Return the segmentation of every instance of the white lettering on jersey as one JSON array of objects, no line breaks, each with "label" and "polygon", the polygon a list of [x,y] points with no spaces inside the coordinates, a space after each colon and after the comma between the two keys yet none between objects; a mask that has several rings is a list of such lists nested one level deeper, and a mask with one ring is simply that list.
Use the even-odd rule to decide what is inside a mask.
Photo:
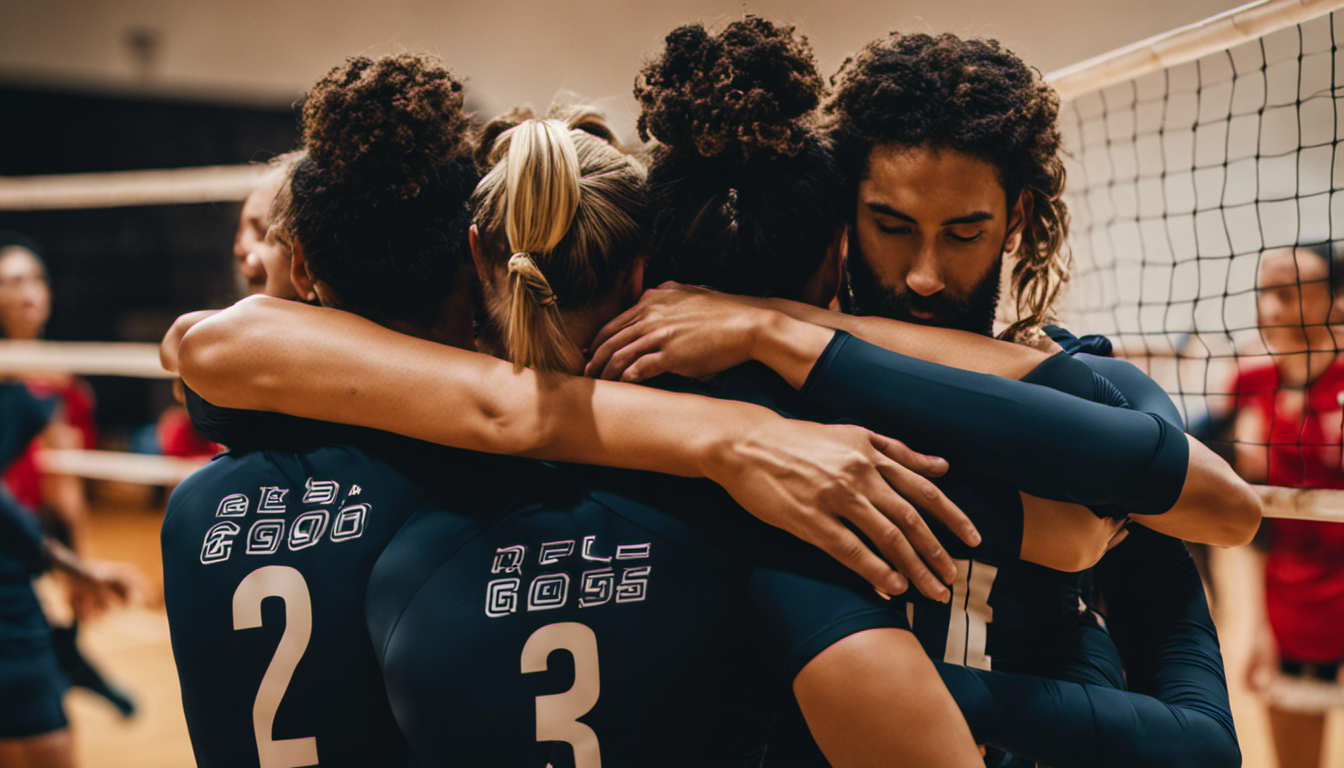
[{"label": "white lettering on jersey", "polygon": [[303,513],[293,521],[289,533],[288,546],[291,551],[295,551],[310,547],[318,543],[325,532],[329,517],[327,510],[314,510]]},{"label": "white lettering on jersey", "polygon": [[[568,605],[571,577],[579,579],[577,608],[589,608],[607,604],[640,602],[647,598],[648,582],[652,569],[649,565],[630,567],[622,563],[600,566],[574,574],[567,571],[529,574],[530,580],[526,586],[527,600],[522,610],[530,611],[551,610]],[[486,614],[494,618],[518,611],[518,595],[522,591],[527,545],[518,544],[496,548],[489,574],[514,574],[521,578],[497,578],[487,582]],[[582,538],[581,557],[585,562],[606,564],[614,561],[646,560],[651,557],[651,542],[618,545],[613,556],[596,555],[593,551],[600,551],[596,535],[589,535]],[[576,548],[575,539],[540,543],[536,567],[555,566],[573,555]]]},{"label": "white lettering on jersey", "polygon": [[200,557],[200,563],[207,564],[225,561],[230,557],[234,543],[233,538],[242,530],[237,523],[230,521],[225,521],[216,524],[209,529],[205,535]]},{"label": "white lettering on jersey", "polygon": [[339,490],[338,482],[328,480],[318,481],[308,478],[305,485],[305,493],[302,499],[303,503],[307,504],[326,505],[335,503]]},{"label": "white lettering on jersey", "polygon": [[534,579],[529,590],[527,611],[548,610],[561,607],[566,603],[568,595],[569,577],[568,573],[556,573],[539,576]]},{"label": "white lettering on jersey", "polygon": [[285,513],[285,497],[289,489],[271,486],[269,487],[260,487],[261,499],[257,510],[259,514]]},{"label": "white lettering on jersey", "polygon": [[645,559],[650,556],[651,548],[651,543],[642,543],[644,544],[626,545],[621,545],[617,547],[615,558],[618,560],[641,559]]},{"label": "white lettering on jersey", "polygon": [[643,566],[624,570],[621,581],[616,590],[616,603],[636,602],[645,600],[647,595],[647,579],[651,571],[651,566]]},{"label": "white lettering on jersey", "polygon": [[606,603],[611,599],[615,581],[615,575],[612,568],[605,568],[600,570],[586,571],[582,576],[580,596],[578,604],[580,608],[586,608]]},{"label": "white lettering on jersey", "polygon": [[485,610],[486,615],[490,617],[500,617],[516,612],[518,605],[518,594],[521,583],[519,578],[503,578],[494,580],[488,583]]},{"label": "white lettering on jersey", "polygon": [[543,543],[540,548],[539,559],[538,561],[539,565],[545,565],[554,564],[564,558],[569,556],[573,553],[575,546],[575,540],[560,541]]},{"label": "white lettering on jersey", "polygon": [[336,516],[332,526],[330,537],[331,541],[338,542],[359,538],[364,532],[370,507],[365,504],[358,504],[342,508]]},{"label": "white lettering on jersey", "polygon": [[225,497],[221,500],[218,506],[216,516],[219,517],[242,517],[246,515],[249,508],[250,501],[246,495],[241,493],[236,493]]},{"label": "white lettering on jersey", "polygon": [[522,573],[522,567],[526,553],[526,547],[522,545],[514,545],[506,547],[497,548],[490,574],[507,573]]},{"label": "white lettering on jersey", "polygon": [[581,555],[584,560],[607,563],[612,561],[612,556],[600,556],[593,554],[592,550],[596,540],[596,536],[584,536]]},{"label": "white lettering on jersey", "polygon": [[266,519],[255,521],[249,531],[247,541],[246,554],[251,555],[269,555],[275,553],[284,539],[285,529],[285,524],[283,520]]},{"label": "white lettering on jersey", "polygon": [[362,491],[361,487],[358,485],[353,485],[348,495],[351,496],[360,495]]}]

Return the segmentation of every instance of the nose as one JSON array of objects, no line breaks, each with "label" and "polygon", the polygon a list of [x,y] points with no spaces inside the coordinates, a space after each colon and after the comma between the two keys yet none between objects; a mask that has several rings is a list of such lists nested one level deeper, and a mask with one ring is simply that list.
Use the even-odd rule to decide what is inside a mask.
[{"label": "nose", "polygon": [[239,263],[239,270],[244,279],[251,281],[259,280],[265,276],[265,267],[259,255],[254,252],[249,252]]},{"label": "nose", "polygon": [[921,249],[906,276],[906,284],[909,289],[922,296],[930,296],[940,291],[945,287],[935,249],[930,245],[925,245]]}]

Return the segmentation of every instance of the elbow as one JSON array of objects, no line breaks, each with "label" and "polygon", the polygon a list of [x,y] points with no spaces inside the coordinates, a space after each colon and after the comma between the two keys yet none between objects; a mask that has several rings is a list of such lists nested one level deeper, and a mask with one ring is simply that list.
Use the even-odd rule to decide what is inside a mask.
[{"label": "elbow", "polygon": [[1230,500],[1226,502],[1223,518],[1227,541],[1223,546],[1240,546],[1250,543],[1259,529],[1263,514],[1263,503],[1260,497],[1249,484],[1238,480],[1236,488],[1229,491]]},{"label": "elbow", "polygon": [[249,350],[254,348],[259,328],[263,321],[256,307],[247,305],[250,300],[245,300],[231,309],[195,324],[182,337],[176,351],[178,372],[187,386],[207,400],[218,405],[237,408],[256,407],[249,396],[265,384],[252,369]]},{"label": "elbow", "polygon": [[489,377],[489,385],[478,390],[474,410],[479,416],[480,432],[478,443],[480,450],[506,455],[541,458],[554,458],[554,447],[560,438],[555,417],[549,417],[536,398],[524,397],[527,387],[525,379],[535,375],[529,370],[516,374],[510,365],[502,363],[494,367]]}]

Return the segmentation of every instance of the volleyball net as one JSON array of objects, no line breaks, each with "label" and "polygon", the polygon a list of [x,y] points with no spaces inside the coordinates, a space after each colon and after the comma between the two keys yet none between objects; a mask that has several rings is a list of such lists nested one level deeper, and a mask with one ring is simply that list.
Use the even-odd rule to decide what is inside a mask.
[{"label": "volleyball net", "polygon": [[[1344,341],[1344,292],[1330,312],[1329,255],[1344,237],[1344,198],[1337,189],[1344,174],[1339,103],[1344,73],[1337,42],[1344,40],[1344,1],[1264,0],[1048,75],[1061,95],[1074,266],[1063,317],[1081,332],[1107,334],[1118,352],[1142,367],[1173,395],[1191,431],[1229,459],[1247,479],[1279,484],[1261,488],[1270,515],[1344,520],[1344,492],[1297,489],[1329,470],[1344,471],[1341,442],[1344,408],[1338,397],[1325,404],[1309,389]],[[1262,317],[1260,287],[1278,292],[1266,298],[1288,303]],[[1309,258],[1291,249],[1310,246],[1326,256],[1312,273]]]}]

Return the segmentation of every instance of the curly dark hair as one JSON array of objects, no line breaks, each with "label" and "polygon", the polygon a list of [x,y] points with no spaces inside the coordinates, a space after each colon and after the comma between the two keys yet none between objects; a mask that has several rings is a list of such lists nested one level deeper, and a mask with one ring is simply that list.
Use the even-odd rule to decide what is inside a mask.
[{"label": "curly dark hair", "polygon": [[667,36],[664,52],[644,66],[633,90],[643,109],[638,123],[641,139],[656,139],[649,176],[653,217],[649,283],[671,279],[743,294],[796,296],[818,268],[843,213],[837,170],[829,144],[817,129],[817,113],[825,88],[807,40],[791,27],[750,15],[713,34],[697,23],[677,28]]},{"label": "curly dark hair", "polygon": [[324,75],[303,98],[300,125],[306,155],[294,166],[288,215],[294,236],[304,249],[313,276],[329,285],[343,304],[377,319],[398,319],[425,326],[435,317],[468,254],[469,196],[479,177],[472,158],[471,125],[463,107],[462,85],[437,59],[424,55],[402,54],[377,58],[355,57]]},{"label": "curly dark hair", "polygon": [[1069,218],[1062,196],[1065,178],[1058,124],[1059,97],[1038,72],[994,40],[962,39],[950,34],[937,35],[893,33],[868,45],[844,63],[832,80],[833,93],[824,110],[849,189],[856,192],[874,145],[950,149],[987,161],[997,169],[1010,205],[1022,193],[1030,193],[1028,214],[1012,275],[1012,292],[1019,319],[1001,335],[1006,338],[1032,337],[1051,316],[1051,309],[1069,275],[1070,257],[1065,244]]}]

